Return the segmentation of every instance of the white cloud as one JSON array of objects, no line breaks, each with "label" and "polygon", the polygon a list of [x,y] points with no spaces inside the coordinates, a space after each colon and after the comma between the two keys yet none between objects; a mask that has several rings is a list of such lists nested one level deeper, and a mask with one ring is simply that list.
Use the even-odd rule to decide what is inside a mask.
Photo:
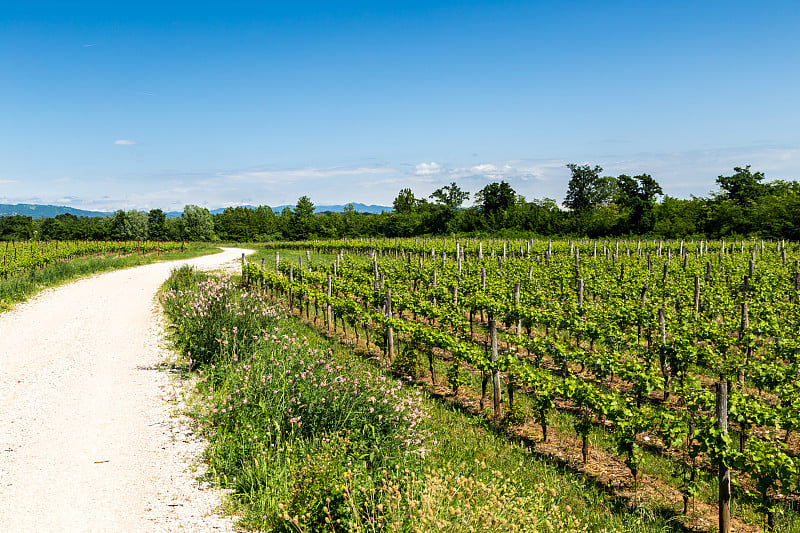
[{"label": "white cloud", "polygon": [[56,203],[60,205],[61,204],[70,205],[73,203],[82,201],[81,200],[81,198],[76,196],[64,196],[56,199]]},{"label": "white cloud", "polygon": [[[507,181],[515,191],[529,199],[538,198],[557,198],[563,195],[566,186],[568,173],[563,162],[555,160],[506,160],[485,162],[469,166],[449,166],[437,163],[424,163],[415,165],[411,168],[403,168],[403,164],[390,176],[384,177],[381,181],[384,191],[393,186],[398,187],[390,189],[393,195],[400,187],[410,187],[418,197],[426,197],[435,190],[452,182],[456,182],[462,189],[469,192],[473,195],[484,187],[490,182]],[[378,200],[374,203],[381,203],[388,205],[387,200]],[[362,187],[362,194],[370,192]]]},{"label": "white cloud", "polygon": [[471,171],[475,172],[477,174],[492,174],[497,173],[498,169],[495,165],[487,163],[482,164],[471,167]]},{"label": "white cloud", "polygon": [[130,140],[121,139],[119,140],[114,141],[114,145],[136,145],[139,143],[138,142]]},{"label": "white cloud", "polygon": [[215,177],[227,180],[248,183],[275,184],[290,183],[309,180],[357,176],[381,175],[395,172],[394,169],[382,166],[367,166],[365,167],[308,167],[296,169],[262,170],[254,170],[220,174]]},{"label": "white cloud", "polygon": [[800,149],[765,146],[761,147],[735,148],[737,147],[682,152],[637,154],[624,158],[607,158],[596,163],[604,168],[603,174],[615,176],[623,173],[631,175],[646,173],[650,174],[661,184],[665,194],[676,197],[687,198],[691,195],[706,196],[713,190],[717,189],[716,179],[720,175],[731,175],[735,166],[751,165],[753,171],[761,171],[765,173],[766,181],[781,179],[797,181],[800,168]]},{"label": "white cloud", "polygon": [[604,176],[651,174],[669,196],[684,198],[694,195],[705,197],[716,188],[715,177],[732,173],[734,166],[752,165],[753,171],[764,171],[767,180],[781,179],[800,180],[800,148],[768,146],[638,154],[617,153],[591,157],[584,155],[568,159],[510,159],[486,160],[469,158],[450,165],[440,162],[407,163],[399,160],[390,164],[364,161],[350,165],[283,168],[256,168],[219,171],[166,172],[147,175],[124,175],[116,177],[44,180],[37,182],[26,177],[15,179],[0,179],[0,188],[8,200],[3,203],[58,203],[57,200],[72,197],[71,206],[101,210],[161,208],[167,210],[181,210],[184,204],[195,204],[213,208],[245,204],[256,205],[293,205],[301,195],[308,195],[316,205],[345,204],[349,202],[390,205],[400,189],[410,187],[418,198],[428,197],[434,190],[453,182],[473,196],[489,183],[503,180],[527,200],[552,198],[559,202],[564,198],[570,176],[566,163],[601,165]]},{"label": "white cloud", "polygon": [[414,170],[414,174],[420,176],[428,176],[438,174],[443,170],[441,165],[435,162],[429,163],[420,163],[415,166]]}]

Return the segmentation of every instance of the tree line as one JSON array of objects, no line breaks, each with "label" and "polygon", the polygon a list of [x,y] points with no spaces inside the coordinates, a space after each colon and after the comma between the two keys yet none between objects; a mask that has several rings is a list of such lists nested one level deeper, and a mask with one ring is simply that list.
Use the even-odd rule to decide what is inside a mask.
[{"label": "tree line", "polygon": [[0,217],[0,240],[112,240],[127,241],[136,240],[177,241],[188,240],[193,241],[214,240],[215,236],[212,216],[207,209],[188,204],[179,218],[168,218],[161,209],[154,209],[147,212],[133,210],[129,211],[119,210],[112,215],[99,217],[80,217],[67,213],[36,219],[29,216],[17,215]]},{"label": "tree line", "polygon": [[[734,168],[733,175],[717,177],[718,190],[705,197],[677,198],[666,195],[656,180],[648,174],[635,175],[603,176],[600,166],[568,164],[571,174],[562,208],[551,198],[526,200],[504,181],[490,183],[475,193],[463,190],[454,182],[440,188],[426,198],[416,196],[409,187],[399,191],[393,202],[393,211],[379,214],[358,213],[350,205],[341,213],[315,213],[312,201],[306,195],[299,198],[295,206],[276,213],[269,207],[231,207],[216,215],[195,205],[186,206],[180,218],[168,218],[159,208],[146,212],[121,210],[107,217],[78,217],[68,214],[35,220],[25,216],[0,217],[0,240],[140,240],[195,240],[256,241],[354,237],[406,237],[422,235],[489,234],[509,237],[519,235],[611,237],[638,235],[665,238],[751,236],[800,240],[800,182],[778,180],[766,181],[764,173],[751,171],[750,166]],[[474,206],[462,207],[473,196]]]}]

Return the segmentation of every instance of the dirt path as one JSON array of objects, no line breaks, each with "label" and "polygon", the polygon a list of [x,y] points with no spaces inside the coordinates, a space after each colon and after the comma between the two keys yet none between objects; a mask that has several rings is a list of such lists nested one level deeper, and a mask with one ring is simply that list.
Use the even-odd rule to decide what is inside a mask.
[{"label": "dirt path", "polygon": [[173,267],[185,262],[207,270],[240,259],[243,249],[227,249],[221,254],[184,261],[151,265],[94,276],[46,292],[0,316],[0,529],[5,532],[79,531],[92,532],[233,531],[230,520],[214,515],[220,495],[198,483],[190,468],[203,447],[186,424],[174,417],[176,392],[168,374],[155,368],[166,356],[162,346],[163,328],[154,295]]}]

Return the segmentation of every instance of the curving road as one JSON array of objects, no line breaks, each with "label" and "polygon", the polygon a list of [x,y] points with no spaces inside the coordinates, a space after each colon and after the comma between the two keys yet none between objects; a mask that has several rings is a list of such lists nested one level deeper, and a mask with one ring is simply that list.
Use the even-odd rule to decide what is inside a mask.
[{"label": "curving road", "polygon": [[45,292],[0,316],[0,530],[7,532],[82,532],[233,531],[230,520],[218,517],[219,494],[193,479],[198,475],[189,468],[202,451],[202,443],[192,434],[189,425],[174,417],[176,398],[180,396],[168,374],[154,367],[166,357],[163,345],[163,323],[154,295],[174,267],[186,263],[204,269],[214,269],[237,260],[248,250],[224,249],[223,253],[184,261],[159,263],[90,277]]}]

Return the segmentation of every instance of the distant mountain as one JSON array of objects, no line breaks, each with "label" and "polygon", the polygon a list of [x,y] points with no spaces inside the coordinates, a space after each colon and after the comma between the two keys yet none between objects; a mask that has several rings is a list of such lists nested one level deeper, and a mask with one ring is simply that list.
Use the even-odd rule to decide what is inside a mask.
[{"label": "distant mountain", "polygon": [[[393,211],[393,207],[374,205],[367,205],[360,203],[351,203],[355,211],[361,213],[368,213],[379,214],[383,212],[389,212]],[[315,213],[324,212],[328,211],[333,212],[343,212],[347,204],[344,205],[315,206]]]},{"label": "distant mountain", "polygon": [[63,214],[68,213],[80,217],[89,217],[106,216],[112,214],[108,212],[90,211],[63,206],[28,204],[0,204],[0,216],[10,216],[19,215],[28,216],[35,218],[53,217],[58,214]]},{"label": "distant mountain", "polygon": [[[353,207],[356,212],[378,214],[382,212],[390,212],[394,209],[391,207],[376,205],[368,205],[360,203],[352,203]],[[315,213],[334,212],[339,213],[343,212],[346,206],[351,204],[346,204],[342,205],[315,205]],[[286,208],[294,209],[295,205],[280,205],[278,206],[270,206],[273,212],[278,215]],[[223,212],[227,208],[220,208],[209,211],[213,214],[218,214]],[[246,205],[248,206],[240,206],[255,210],[256,206]],[[175,214],[180,217],[180,212]],[[168,216],[173,214],[169,212]]]},{"label": "distant mountain", "polygon": [[[9,216],[20,215],[29,216],[35,219],[49,217],[67,213],[80,217],[99,217],[112,215],[113,212],[90,211],[64,206],[29,204],[0,204],[0,216]],[[359,203],[352,203],[355,212],[378,214],[385,211],[390,213],[394,208],[380,205],[367,205]],[[343,205],[323,205],[315,206],[315,213],[334,212],[339,213],[343,212],[347,204]],[[279,205],[271,208],[277,216],[287,207],[294,210],[295,205]],[[180,218],[183,211],[172,211],[165,213],[168,218]],[[213,214],[220,214],[227,208],[220,208],[209,211]],[[256,206],[248,206],[241,206],[255,210]]]}]

